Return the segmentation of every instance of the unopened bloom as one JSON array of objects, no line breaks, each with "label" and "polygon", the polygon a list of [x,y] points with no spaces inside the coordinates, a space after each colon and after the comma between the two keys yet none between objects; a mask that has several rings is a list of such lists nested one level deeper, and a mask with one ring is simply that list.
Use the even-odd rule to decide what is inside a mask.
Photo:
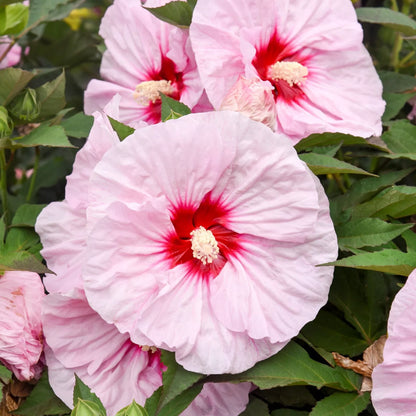
[{"label": "unopened bloom", "polygon": [[220,108],[223,100],[240,76],[259,79],[268,82],[273,91],[276,108],[277,130],[288,134],[295,142],[312,133],[331,132],[341,132],[365,137],[381,134],[381,116],[384,110],[384,102],[381,97],[382,87],[369,55],[362,44],[362,29],[358,23],[354,9],[349,0],[261,0],[254,3],[249,0],[199,0],[194,10],[190,33],[191,39],[202,81],[209,98],[216,109]]},{"label": "unopened bloom", "polygon": [[392,304],[388,321],[388,334],[383,353],[384,361],[373,370],[372,377],[373,384],[372,397],[373,405],[379,416],[410,416],[416,414],[416,329],[414,323],[414,317],[416,313],[416,269],[409,276],[404,286],[397,294]]},{"label": "unopened bloom", "polygon": [[26,381],[39,378],[43,367],[41,356],[43,349],[43,340],[41,318],[41,303],[44,296],[44,290],[39,275],[35,273],[22,271],[7,271],[0,278],[0,361],[13,372],[17,379],[21,381]]},{"label": "unopened bloom", "polygon": [[160,20],[142,7],[139,1],[123,0],[115,0],[114,4],[108,8],[100,27],[100,34],[104,39],[107,49],[104,54],[100,70],[103,80],[92,80],[88,86],[85,95],[85,112],[91,114],[97,110],[103,110],[115,95],[119,94],[121,98],[120,102],[119,121],[137,128],[141,120],[151,124],[161,121],[161,93],[180,101],[192,108],[198,103],[203,91],[187,32]]},{"label": "unopened bloom", "polygon": [[[0,69],[1,69],[16,65],[20,61],[21,55],[21,48],[18,44],[14,44],[5,57],[0,63]],[[9,47],[11,40],[7,36],[2,36],[0,39],[0,58],[5,52]]]},{"label": "unopened bloom", "polygon": [[328,203],[319,181],[299,159],[290,141],[282,135],[276,135],[268,128],[237,113],[224,111],[189,115],[180,119],[142,128],[108,150],[87,177],[81,177],[87,191],[86,211],[87,255],[83,260],[82,278],[89,304],[108,322],[115,324],[122,333],[128,332],[135,343],[175,351],[177,361],[189,370],[204,373],[240,372],[279,351],[325,303],[332,278],[332,268],[315,266],[335,259],[337,255],[336,236],[329,216]]},{"label": "unopened bloom", "polygon": [[260,80],[256,79],[247,79],[241,76],[225,97],[221,105],[220,110],[227,110],[238,111],[256,121],[262,122],[273,130],[276,130],[276,108],[272,90],[272,88]]}]

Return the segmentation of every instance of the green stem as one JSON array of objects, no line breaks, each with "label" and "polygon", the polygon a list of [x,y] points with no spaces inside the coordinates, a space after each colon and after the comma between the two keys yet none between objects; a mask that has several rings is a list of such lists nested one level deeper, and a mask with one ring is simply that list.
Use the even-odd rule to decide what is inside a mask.
[{"label": "green stem", "polygon": [[8,224],[8,201],[7,178],[7,168],[6,163],[5,150],[1,148],[0,153],[0,191],[3,210],[3,214],[6,225]]},{"label": "green stem", "polygon": [[30,202],[30,201],[32,197],[35,185],[39,163],[39,148],[35,147],[35,159],[34,163],[33,172],[30,179],[30,184],[28,192],[26,198],[26,202]]},{"label": "green stem", "polygon": [[398,5],[396,0],[391,0],[392,5],[391,8],[394,11],[399,11]]},{"label": "green stem", "polygon": [[401,35],[397,33],[395,36],[394,44],[393,46],[391,60],[391,65],[396,73],[399,69],[399,57],[403,42],[403,39]]}]

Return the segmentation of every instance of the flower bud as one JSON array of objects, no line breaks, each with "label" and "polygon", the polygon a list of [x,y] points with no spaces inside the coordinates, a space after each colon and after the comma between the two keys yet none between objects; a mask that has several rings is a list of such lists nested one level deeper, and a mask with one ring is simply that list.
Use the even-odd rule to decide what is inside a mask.
[{"label": "flower bud", "polygon": [[35,89],[28,88],[14,98],[10,105],[9,110],[12,116],[16,119],[20,121],[24,121],[29,122],[35,119],[39,116],[40,112],[40,103],[37,102],[37,95]]},{"label": "flower bud", "polygon": [[0,138],[2,138],[10,136],[12,132],[14,127],[13,122],[9,116],[6,108],[2,106],[0,106]]},{"label": "flower bud", "polygon": [[71,413],[71,416],[105,416],[105,414],[98,404],[95,403],[91,401],[86,400],[78,399],[78,401]]},{"label": "flower bud", "polygon": [[116,415],[117,416],[148,416],[148,413],[142,406],[138,405],[134,400],[130,405],[125,407],[119,411]]},{"label": "flower bud", "polygon": [[239,112],[256,121],[261,122],[269,127],[274,131],[276,130],[276,106],[271,88],[267,88],[267,84],[261,80],[255,79],[247,79],[241,76],[225,97],[219,110],[229,110]]}]

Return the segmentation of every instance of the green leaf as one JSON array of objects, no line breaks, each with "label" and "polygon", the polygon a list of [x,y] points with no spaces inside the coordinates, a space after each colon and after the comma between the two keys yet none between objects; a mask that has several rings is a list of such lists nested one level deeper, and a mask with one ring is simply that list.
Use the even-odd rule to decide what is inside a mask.
[{"label": "green leaf", "polygon": [[88,116],[81,112],[80,112],[68,118],[63,120],[60,125],[64,128],[66,135],[77,138],[84,138],[88,136],[93,124],[93,120],[94,120],[92,116]]},{"label": "green leaf", "polygon": [[358,137],[340,133],[325,133],[321,134],[313,134],[303,139],[296,144],[295,148],[298,152],[306,150],[312,147],[329,146],[342,144],[343,145],[368,145],[368,143],[365,139]]},{"label": "green leaf", "polygon": [[395,153],[413,153],[416,157],[416,126],[412,124],[407,120],[400,120],[394,122],[389,125],[389,129],[382,135],[382,139],[386,144],[391,151]]},{"label": "green leaf", "polygon": [[402,234],[402,236],[406,242],[407,248],[407,252],[416,252],[416,234],[413,230],[409,230]]},{"label": "green leaf", "polygon": [[416,187],[406,186],[403,185],[399,186],[393,186],[382,191],[369,201],[368,201],[353,208],[352,215],[353,218],[358,218],[377,217],[382,219],[395,218],[400,218],[416,214]]},{"label": "green leaf", "polygon": [[12,220],[12,225],[16,226],[25,227],[34,227],[38,216],[42,210],[47,204],[24,204],[19,206]]},{"label": "green leaf", "polygon": [[144,7],[148,11],[161,20],[179,27],[181,28],[185,28],[190,26],[192,20],[193,6],[189,2],[179,1],[172,1],[163,6],[154,8],[150,8]]},{"label": "green leaf", "polygon": [[383,89],[384,93],[394,93],[407,92],[414,89],[416,86],[416,78],[413,76],[399,73],[391,71],[377,71],[383,84]]},{"label": "green leaf", "polygon": [[397,116],[397,115],[407,102],[410,99],[416,95],[416,92],[404,93],[391,93],[383,92],[383,98],[386,102],[386,107],[382,119],[383,122],[386,122]]},{"label": "green leaf", "polygon": [[348,248],[358,248],[370,246],[373,247],[387,243],[400,235],[414,225],[412,224],[394,224],[388,223],[377,218],[365,218],[360,220],[351,221],[337,227],[336,231],[338,238],[338,243],[341,250],[348,250]]},{"label": "green leaf", "polygon": [[348,257],[324,265],[334,265],[340,267],[347,267],[366,270],[371,270],[400,275],[407,276],[416,268],[416,258],[413,253],[404,253],[398,250],[392,249],[382,249],[384,250],[368,253],[363,253]]},{"label": "green leaf", "polygon": [[32,72],[25,71],[19,68],[6,68],[0,70],[0,105],[6,106],[19,92],[23,90],[34,76]]},{"label": "green leaf", "polygon": [[70,412],[70,410],[54,393],[48,382],[48,378],[47,371],[44,371],[40,379],[37,383],[29,396],[18,409],[17,411],[13,412],[21,416],[33,416],[56,415],[62,415]]},{"label": "green leaf", "polygon": [[9,246],[4,246],[0,251],[0,271],[6,271],[10,270],[21,271],[31,271],[37,273],[54,273],[44,265],[32,254],[28,251],[24,250],[18,251],[14,248],[10,248]]},{"label": "green leaf", "polygon": [[38,103],[40,104],[40,113],[38,117],[40,119],[46,118],[57,114],[60,110],[64,108],[66,103],[65,98],[65,75],[63,71],[57,78],[51,81],[44,84],[36,89]]},{"label": "green leaf", "polygon": [[303,154],[299,154],[299,158],[305,162],[315,175],[334,173],[342,173],[359,174],[375,176],[362,169],[348,163],[339,160],[329,156],[315,153],[307,153]]},{"label": "green leaf", "polygon": [[301,331],[304,336],[316,346],[320,347],[328,351],[334,351],[351,356],[355,356],[360,354],[368,347],[367,343],[355,329],[336,316],[336,315],[325,310],[321,310],[313,321],[307,324]]},{"label": "green leaf", "polygon": [[163,385],[155,394],[155,398],[147,401],[145,407],[149,412],[150,415],[166,416],[174,416],[178,415],[189,406],[192,400],[198,395],[202,388],[203,384],[195,384],[204,377],[203,375],[187,371],[175,361],[174,353],[162,351],[162,361],[168,368],[163,374]]},{"label": "green leaf", "polygon": [[342,311],[346,320],[358,331],[369,346],[382,335],[386,333],[386,323],[391,301],[397,292],[396,282],[398,278],[394,278],[375,272],[362,272],[358,270],[351,269],[349,270],[336,268],[334,278],[329,295],[329,299],[330,303]]},{"label": "green leaf", "polygon": [[[42,124],[33,130],[27,135],[20,138],[12,141],[12,148],[33,147],[39,146],[56,147],[74,147],[70,142],[66,136],[65,131],[63,127],[58,125],[52,126],[47,125],[49,124]],[[3,146],[7,148],[6,144]]]},{"label": "green leaf", "polygon": [[246,409],[238,416],[270,416],[268,406],[265,402],[259,399],[254,397],[250,401]]},{"label": "green leaf", "polygon": [[362,394],[346,393],[339,393],[337,392],[319,401],[310,414],[310,416],[356,416],[367,407],[370,401],[370,393],[367,392]]},{"label": "green leaf", "polygon": [[148,416],[148,413],[142,406],[138,405],[133,399],[133,402],[129,405],[117,412],[116,416]]},{"label": "green leaf", "polygon": [[12,378],[12,372],[9,370],[4,366],[0,364],[0,378],[6,382]]},{"label": "green leaf", "polygon": [[3,215],[0,219],[0,248],[1,250],[4,246],[4,240],[6,233],[5,215],[4,213]]},{"label": "green leaf", "polygon": [[191,110],[184,104],[167,96],[162,93],[160,93],[162,101],[161,115],[162,121],[166,121],[170,119],[176,119],[191,113]]},{"label": "green leaf", "polygon": [[312,359],[304,349],[292,340],[287,346],[275,355],[268,359],[257,363],[254,367],[240,374],[232,375],[228,375],[210,376],[209,379],[217,382],[227,381],[242,382],[251,382],[257,385],[261,389],[268,389],[280,386],[309,385],[319,388],[326,386],[339,390],[348,391],[358,390],[360,377],[347,370],[342,369],[339,367],[334,368],[320,363]]},{"label": "green leaf", "polygon": [[362,22],[375,23],[380,24],[393,29],[402,33],[407,36],[412,36],[416,35],[416,22],[408,16],[404,14],[387,8],[379,7],[363,7],[356,9],[358,19]]},{"label": "green leaf", "polygon": [[90,388],[75,374],[75,384],[73,392],[73,403],[76,404],[79,400],[88,401],[93,403],[103,412],[104,416],[106,413],[105,409],[101,401],[95,393],[91,392]]},{"label": "green leaf", "polygon": [[288,409],[277,409],[279,410],[274,410],[271,414],[271,416],[305,416],[309,415],[309,412],[300,410]]},{"label": "green leaf", "polygon": [[130,135],[136,131],[131,127],[126,125],[110,117],[109,118],[112,127],[117,134],[121,142],[123,140]]},{"label": "green leaf", "polygon": [[64,18],[70,13],[72,9],[79,7],[85,0],[31,0],[29,8],[29,17],[28,26],[34,26],[38,24],[43,22],[48,21],[60,20]]},{"label": "green leaf", "polygon": [[404,178],[414,171],[414,168],[397,171],[385,172],[378,177],[364,178],[357,181],[353,184],[347,193],[331,201],[331,208],[334,208],[338,211],[351,207],[359,203],[367,200],[383,189],[396,183]]},{"label": "green leaf", "polygon": [[25,27],[28,21],[29,11],[28,7],[20,3],[14,3],[4,7],[0,7],[0,36],[7,35],[16,35],[20,33]]}]

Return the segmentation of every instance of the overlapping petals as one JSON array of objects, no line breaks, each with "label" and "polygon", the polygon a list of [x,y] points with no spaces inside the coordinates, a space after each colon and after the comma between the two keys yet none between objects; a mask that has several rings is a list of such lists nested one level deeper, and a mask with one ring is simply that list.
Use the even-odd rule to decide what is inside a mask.
[{"label": "overlapping petals", "polygon": [[18,380],[23,381],[39,378],[43,367],[41,356],[43,349],[43,339],[41,319],[41,303],[44,296],[43,286],[38,274],[30,272],[18,271],[7,271],[0,278],[0,361],[13,372]]},{"label": "overlapping petals", "polygon": [[341,132],[364,137],[381,134],[381,116],[384,110],[384,103],[381,97],[382,86],[367,52],[362,44],[362,30],[357,21],[352,4],[347,0],[308,1],[304,0],[255,0],[200,0],[195,8],[190,31],[191,39],[202,81],[214,108],[220,108],[225,96],[231,91],[240,76],[261,80],[274,90],[277,119],[277,130],[290,136],[295,142],[312,133],[331,132]]},{"label": "overlapping petals", "polygon": [[[141,6],[140,2],[125,0],[117,0],[108,9],[102,21],[99,34],[104,38],[107,49],[104,54],[100,70],[103,80],[92,80],[85,91],[85,111],[90,114],[97,110],[103,110],[116,94],[120,95],[119,114],[119,121],[137,128],[142,121],[152,124],[161,121],[161,102],[158,90],[192,108],[199,102],[203,91],[187,32],[159,20]],[[145,6],[155,6],[150,2]]]},{"label": "overlapping petals", "polygon": [[52,371],[49,376],[51,385],[58,396],[62,398],[68,406],[72,407],[72,392],[75,382],[74,374],[78,375],[100,398],[107,410],[109,416],[116,414],[118,410],[131,403],[133,399],[143,405],[145,401],[162,383],[162,373],[163,365],[160,360],[160,352],[145,351],[138,345],[131,342],[128,334],[121,334],[114,326],[107,323],[94,311],[90,308],[81,291],[77,296],[68,297],[56,294],[48,295],[45,300],[43,310],[43,318],[45,337],[49,348],[45,349],[47,365]]},{"label": "overlapping petals", "polygon": [[379,416],[408,416],[416,414],[416,331],[414,323],[414,318],[416,311],[416,270],[409,275],[406,283],[396,296],[392,304],[388,322],[388,336],[383,353],[384,361],[373,370],[372,378],[373,382],[372,398],[373,404]]},{"label": "overlapping petals", "polygon": [[[336,238],[328,212],[328,203],[320,184],[300,160],[287,137],[272,134],[271,130],[236,113],[220,112],[190,115],[174,121],[141,129],[107,152],[95,168],[90,178],[87,217],[88,238],[87,247],[89,255],[83,274],[88,302],[105,320],[116,325],[121,332],[129,332],[133,341],[175,351],[177,361],[189,370],[206,373],[240,372],[280,350],[317,312],[325,302],[332,277],[332,268],[314,266],[336,259]],[[219,246],[217,257],[208,255],[208,263],[204,264],[191,248],[191,232],[201,227],[212,232],[211,244]]]}]

